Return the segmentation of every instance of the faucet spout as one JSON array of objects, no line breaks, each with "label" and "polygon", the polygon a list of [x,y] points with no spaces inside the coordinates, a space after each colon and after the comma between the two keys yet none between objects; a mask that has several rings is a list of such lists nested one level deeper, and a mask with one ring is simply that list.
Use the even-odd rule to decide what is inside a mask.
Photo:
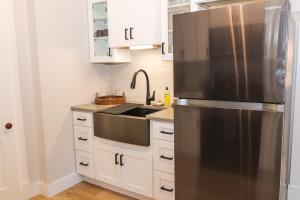
[{"label": "faucet spout", "polygon": [[145,75],[146,79],[146,105],[150,105],[152,100],[153,102],[155,99],[155,91],[154,91],[152,96],[150,96],[150,86],[149,79],[148,75],[146,71],[142,69],[141,69],[139,70],[138,71],[134,73],[131,84],[130,88],[133,89],[135,89],[136,83],[136,79],[137,75],[141,72]]}]

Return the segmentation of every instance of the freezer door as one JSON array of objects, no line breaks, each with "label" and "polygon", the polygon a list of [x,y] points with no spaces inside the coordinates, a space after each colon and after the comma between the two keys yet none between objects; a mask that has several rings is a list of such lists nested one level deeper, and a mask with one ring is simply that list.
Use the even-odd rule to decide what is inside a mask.
[{"label": "freezer door", "polygon": [[176,200],[279,200],[280,176],[283,114],[279,112],[260,111],[232,109],[184,106],[175,106],[175,176]]},{"label": "freezer door", "polygon": [[252,3],[214,9],[192,13],[177,15],[174,18],[174,78],[175,96],[179,98],[217,100],[225,100],[250,102],[283,103],[284,99],[285,73],[287,42],[287,8],[283,6],[276,6],[268,7],[264,1],[259,3]]}]

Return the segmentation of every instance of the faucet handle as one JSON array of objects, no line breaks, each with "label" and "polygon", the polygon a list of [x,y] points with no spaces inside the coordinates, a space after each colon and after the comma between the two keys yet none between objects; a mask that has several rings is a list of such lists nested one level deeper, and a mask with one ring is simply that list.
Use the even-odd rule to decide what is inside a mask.
[{"label": "faucet handle", "polygon": [[155,93],[157,92],[153,91],[153,93],[151,97],[150,98],[151,101],[155,101]]}]

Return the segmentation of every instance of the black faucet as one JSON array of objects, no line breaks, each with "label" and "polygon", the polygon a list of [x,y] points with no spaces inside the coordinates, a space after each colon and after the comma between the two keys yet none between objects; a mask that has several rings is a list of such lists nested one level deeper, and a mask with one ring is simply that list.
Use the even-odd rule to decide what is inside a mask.
[{"label": "black faucet", "polygon": [[155,91],[153,91],[153,94],[151,98],[150,96],[149,81],[148,75],[146,71],[141,69],[139,70],[138,71],[134,73],[131,84],[130,88],[133,89],[135,89],[136,81],[137,74],[140,72],[143,72],[146,78],[147,91],[146,92],[146,105],[150,105],[152,100],[153,102],[155,99]]}]

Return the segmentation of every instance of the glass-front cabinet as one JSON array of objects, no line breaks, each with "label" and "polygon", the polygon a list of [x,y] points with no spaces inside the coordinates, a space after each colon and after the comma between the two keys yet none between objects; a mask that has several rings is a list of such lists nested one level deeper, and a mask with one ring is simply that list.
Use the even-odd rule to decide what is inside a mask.
[{"label": "glass-front cabinet", "polygon": [[173,60],[173,16],[177,14],[186,13],[191,11],[191,0],[162,0],[162,49],[163,59],[166,60]]},{"label": "glass-front cabinet", "polygon": [[130,54],[128,49],[114,49],[110,48],[109,43],[109,38],[111,30],[108,29],[108,22],[109,24],[108,14],[109,10],[107,6],[107,0],[90,0],[88,5],[89,23],[89,29],[90,51],[90,63],[115,63],[130,62]]}]

